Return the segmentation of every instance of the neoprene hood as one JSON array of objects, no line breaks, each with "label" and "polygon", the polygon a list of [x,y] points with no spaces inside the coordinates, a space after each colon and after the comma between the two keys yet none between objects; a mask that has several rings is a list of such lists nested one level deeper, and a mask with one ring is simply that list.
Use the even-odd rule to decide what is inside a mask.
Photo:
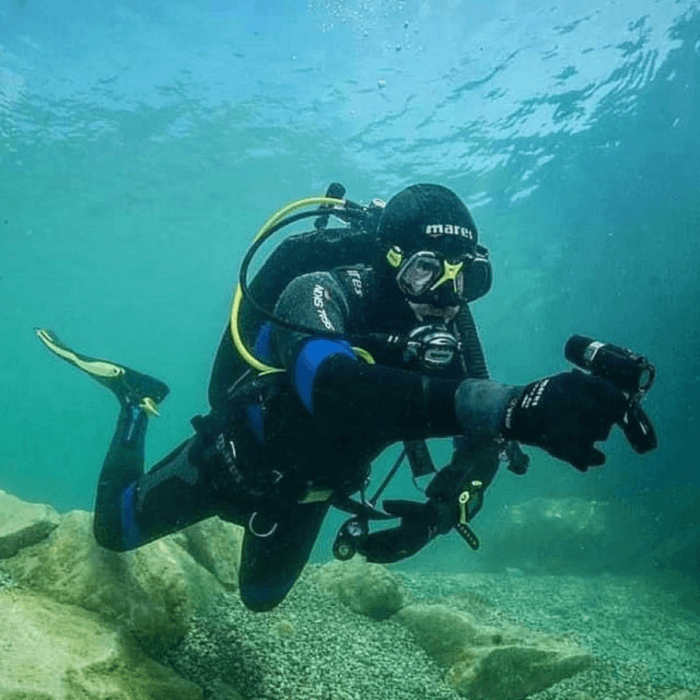
[{"label": "neoprene hood", "polygon": [[398,246],[406,256],[421,250],[430,250],[441,254],[449,259],[475,254],[478,240],[478,231],[469,210],[457,195],[449,189],[440,185],[430,184],[417,184],[406,188],[390,199],[383,211],[377,230],[377,237],[380,245],[385,251],[392,246]]}]

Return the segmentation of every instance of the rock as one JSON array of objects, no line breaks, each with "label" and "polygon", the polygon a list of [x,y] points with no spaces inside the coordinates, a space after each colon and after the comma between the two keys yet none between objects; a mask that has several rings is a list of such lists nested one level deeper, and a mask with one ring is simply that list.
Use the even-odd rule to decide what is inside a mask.
[{"label": "rock", "polygon": [[463,657],[465,648],[492,645],[497,634],[500,643],[504,642],[502,632],[481,627],[470,614],[442,604],[432,604],[418,603],[407,606],[400,611],[396,619],[412,631],[421,647],[442,665],[449,667]]},{"label": "rock", "polygon": [[242,696],[231,686],[222,681],[218,681],[213,684],[211,697],[217,700],[243,700]]},{"label": "rock", "polygon": [[12,557],[22,548],[36,544],[49,535],[59,525],[59,514],[50,506],[25,502],[12,495],[0,490],[0,559]]},{"label": "rock", "polygon": [[[205,614],[211,603],[227,589],[207,570],[198,564],[186,550],[181,537],[179,545],[172,537],[165,537],[131,552],[117,553],[106,550],[97,545],[92,533],[92,515],[86,512],[74,511],[61,517],[60,525],[42,543],[25,548],[12,558],[5,560],[4,567],[18,584],[45,594],[60,602],[76,605],[123,624],[149,652],[157,654],[175,645],[186,633],[192,613]],[[205,560],[203,538],[190,532],[187,541],[200,557]],[[234,539],[232,549],[238,544]]]},{"label": "rock", "polygon": [[244,529],[237,525],[224,521],[217,517],[213,517],[186,528],[172,537],[175,542],[184,548],[197,563],[215,576],[220,583],[229,591],[236,591],[238,587],[238,574]]},{"label": "rock", "polygon": [[467,612],[440,604],[420,604],[406,605],[395,618],[413,632],[419,644],[442,665],[448,668],[446,678],[459,694],[472,700],[517,700],[545,689],[558,682],[590,667],[594,661],[592,654],[561,639],[538,634],[521,628],[484,625]]},{"label": "rock", "polygon": [[336,561],[325,564],[316,571],[313,578],[323,590],[336,596],[353,611],[378,620],[386,619],[406,605],[408,601],[408,593],[399,578],[383,566],[378,564],[368,563],[360,556],[356,556],[347,562]]},{"label": "rock", "polygon": [[115,624],[106,622],[93,613],[28,592],[4,590],[0,595],[0,700],[102,700],[109,698],[128,700],[203,700],[202,689],[176,675],[172,670],[146,657],[138,647],[135,639]]},{"label": "rock", "polygon": [[536,498],[524,503],[505,507],[499,515],[494,529],[484,540],[484,563],[487,568],[500,571],[510,568],[517,568],[528,574],[570,574],[587,575],[615,571],[637,571],[641,563],[648,558],[641,537],[640,526],[632,513],[628,512],[619,504],[576,498],[553,499]]},{"label": "rock", "polygon": [[446,679],[453,684],[457,692],[464,697],[476,700],[521,700],[532,694],[539,692],[565,679],[591,667],[594,661],[593,657],[587,652],[561,648],[542,648],[526,646],[508,646],[487,650],[479,655],[468,656],[450,668]]},{"label": "rock", "polygon": [[668,696],[666,700],[700,700],[700,689],[695,690],[683,690],[675,692]]}]

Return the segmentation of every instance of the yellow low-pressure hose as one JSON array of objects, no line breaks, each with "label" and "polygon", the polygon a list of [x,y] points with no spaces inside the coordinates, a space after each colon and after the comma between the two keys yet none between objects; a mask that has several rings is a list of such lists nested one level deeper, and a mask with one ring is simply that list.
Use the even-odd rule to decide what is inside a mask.
[{"label": "yellow low-pressure hose", "polygon": [[[255,358],[245,345],[239,328],[240,312],[243,297],[240,282],[236,287],[231,308],[230,325],[233,342],[236,349],[244,360],[253,368],[263,373],[285,371],[282,369],[270,366]],[[257,233],[253,241],[253,244],[266,235],[269,230],[291,213],[305,207],[314,206],[326,206],[337,207],[346,205],[344,200],[325,197],[311,197],[292,202],[276,212],[266,221]]]}]

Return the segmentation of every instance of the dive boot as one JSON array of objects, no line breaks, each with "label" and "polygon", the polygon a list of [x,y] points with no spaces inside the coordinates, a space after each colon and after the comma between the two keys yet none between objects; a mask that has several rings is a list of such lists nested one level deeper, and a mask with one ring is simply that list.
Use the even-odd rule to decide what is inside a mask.
[{"label": "dive boot", "polygon": [[156,406],[163,401],[169,392],[168,386],[159,380],[105,360],[94,359],[77,353],[61,343],[54,333],[47,329],[35,328],[38,337],[50,351],[88,374],[94,379],[112,391],[122,405],[131,404],[137,404],[146,412],[152,415],[159,415]]}]

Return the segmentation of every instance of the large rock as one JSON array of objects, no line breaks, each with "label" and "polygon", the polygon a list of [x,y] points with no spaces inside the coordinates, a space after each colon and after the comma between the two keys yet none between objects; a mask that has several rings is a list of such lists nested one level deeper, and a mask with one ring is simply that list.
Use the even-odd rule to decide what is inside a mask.
[{"label": "large rock", "polygon": [[469,648],[497,646],[506,642],[511,643],[516,639],[512,636],[505,638],[502,630],[491,629],[478,624],[472,615],[444,604],[435,604],[417,603],[405,607],[397,616],[397,620],[412,631],[421,647],[442,666],[450,667],[462,659]]},{"label": "large rock", "polygon": [[174,542],[183,547],[198,564],[215,576],[220,583],[229,591],[234,591],[238,589],[238,573],[240,566],[241,551],[244,528],[225,521],[217,517],[213,517],[188,527],[172,536]]},{"label": "large rock", "polygon": [[[199,561],[209,560],[209,568],[214,568],[215,554],[205,552],[204,538],[191,529],[176,538],[166,537],[131,552],[117,553],[102,549],[93,538],[91,513],[74,511],[61,517],[60,525],[42,542],[22,550],[13,557],[4,561],[3,565],[17,583],[43,593],[61,602],[76,605],[122,624],[137,637],[143,647],[153,653],[159,653],[177,643],[187,631],[193,613],[205,614],[212,602],[232,585],[230,572],[221,583],[213,573],[199,564],[189,552],[194,551]],[[215,549],[223,553],[226,548],[222,540],[228,541],[231,558],[235,561],[240,547],[240,538],[237,530],[223,530]]]},{"label": "large rock", "polygon": [[484,564],[493,571],[513,567],[532,574],[572,574],[585,575],[617,571],[636,571],[647,555],[638,519],[620,504],[575,498],[554,499],[536,498],[527,502],[503,508],[497,519],[498,524],[484,539]]},{"label": "large rock", "polygon": [[51,533],[59,525],[59,514],[50,506],[25,502],[12,495],[0,490],[0,559],[8,558],[15,555],[20,549],[38,543]]},{"label": "large rock", "polygon": [[388,618],[407,604],[408,594],[400,579],[383,566],[366,562],[362,557],[357,556],[346,562],[337,561],[325,564],[314,573],[314,580],[323,590],[338,597],[340,601],[355,612],[380,620]]},{"label": "large rock", "polygon": [[202,700],[202,691],[195,685],[179,677],[170,669],[146,657],[131,636],[115,624],[106,622],[93,613],[34,594],[13,589],[0,591],[0,700],[106,700]]},{"label": "large rock", "polygon": [[446,678],[459,694],[471,700],[520,700],[531,694],[541,691],[562,680],[588,668],[594,663],[594,657],[587,651],[560,639],[501,624],[496,627],[479,622],[467,612],[442,604],[421,604],[406,605],[397,615],[397,619],[414,633],[419,644],[442,665],[448,669]]}]

